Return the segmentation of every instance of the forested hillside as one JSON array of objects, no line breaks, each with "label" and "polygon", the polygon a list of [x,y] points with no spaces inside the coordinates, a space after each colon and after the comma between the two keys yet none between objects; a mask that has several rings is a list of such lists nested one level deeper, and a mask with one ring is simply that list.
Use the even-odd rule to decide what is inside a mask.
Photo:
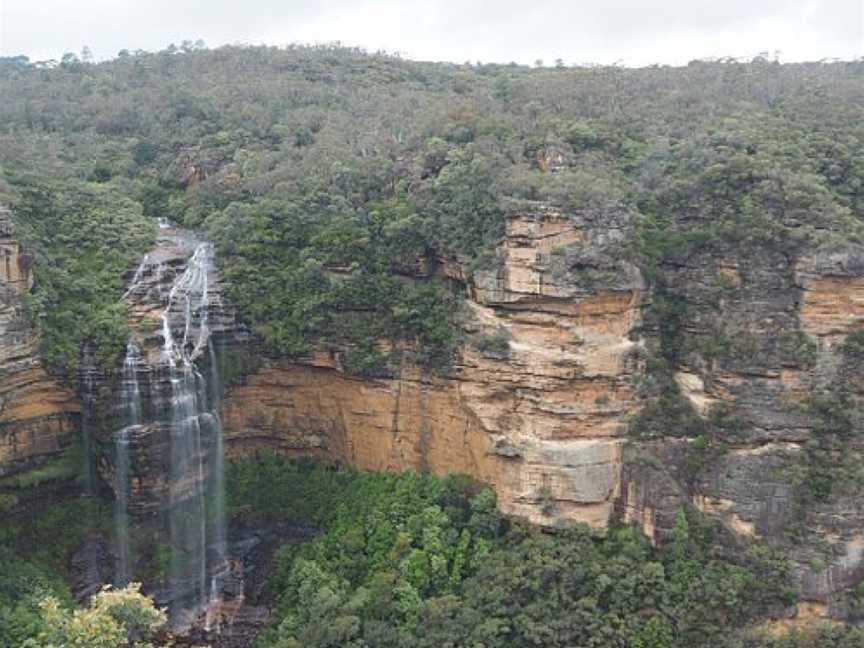
[{"label": "forested hillside", "polygon": [[[376,336],[405,341],[418,361],[444,371],[458,342],[448,320],[458,313],[457,301],[441,284],[406,284],[399,274],[427,260],[454,255],[469,257],[474,267],[495,267],[492,247],[519,201],[543,201],[602,220],[614,214],[637,234],[620,246],[620,255],[635,255],[663,286],[663,264],[707,249],[749,244],[768,245],[793,255],[807,240],[858,236],[862,217],[864,68],[861,63],[782,65],[766,60],[692,63],[684,68],[527,68],[518,66],[429,64],[338,48],[222,48],[212,51],[189,48],[120,54],[113,62],[92,64],[69,54],[56,66],[3,62],[4,101],[0,111],[3,196],[21,215],[37,253],[60,262],[36,265],[39,281],[33,308],[43,327],[46,357],[57,366],[75,366],[77,344],[86,338],[103,347],[103,358],[118,350],[120,319],[112,310],[120,285],[116,265],[130,267],[129,249],[142,249],[151,218],[166,217],[190,227],[203,227],[218,242],[232,297],[256,334],[274,354],[303,355],[315,342],[351,344],[350,368],[361,374],[388,373],[406,346],[397,344],[387,358],[367,341]],[[61,260],[81,244],[111,249],[116,258]],[[75,220],[86,216],[87,231]]]},{"label": "forested hillside", "polygon": [[[229,536],[301,527],[301,539],[281,538],[275,557],[249,559],[269,577],[246,602],[268,620],[256,643],[263,648],[387,647],[860,648],[864,618],[864,369],[864,61],[784,64],[766,59],[695,61],[684,67],[545,67],[417,62],[335,46],[206,48],[187,43],[157,53],[124,51],[106,63],[66,54],[59,63],[0,58],[0,206],[11,207],[18,265],[33,277],[7,311],[25,311],[53,381],[79,389],[64,415],[83,424],[72,432],[64,419],[49,431],[35,406],[16,420],[34,451],[20,459],[3,410],[32,373],[0,376],[0,517],[0,614],[0,645],[66,646],[88,614],[110,627],[111,637],[84,636],[80,645],[113,648],[142,637],[164,643],[163,617],[134,591],[97,598],[73,614],[70,562],[88,542],[111,543],[106,500],[119,497],[116,413],[106,402],[126,388],[118,373],[130,357],[134,381],[142,376],[145,406],[165,419],[172,374],[137,357],[126,291],[145,252],[160,251],[136,305],[139,319],[162,312],[170,338],[171,295],[191,263],[176,244],[191,230],[215,242],[219,284],[212,292],[225,336],[208,349],[209,404],[226,425]],[[148,518],[156,518],[163,475],[155,436],[142,435],[125,468]],[[169,548],[142,535],[145,592],[169,570]],[[88,459],[103,478],[84,499],[75,478]],[[61,399],[52,385],[20,401]],[[157,239],[166,220],[179,226],[169,244]],[[9,348],[26,337],[10,315]],[[69,447],[73,432],[102,447]],[[434,474],[458,470],[486,482]],[[159,353],[155,324],[145,340]],[[113,608],[128,604],[143,622]]]}]

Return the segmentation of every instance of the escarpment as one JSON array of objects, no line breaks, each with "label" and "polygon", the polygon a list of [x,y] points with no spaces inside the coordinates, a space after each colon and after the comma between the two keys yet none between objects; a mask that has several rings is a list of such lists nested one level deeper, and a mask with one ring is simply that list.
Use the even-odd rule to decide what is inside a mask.
[{"label": "escarpment", "polygon": [[[667,541],[681,507],[692,506],[721,525],[720,548],[731,554],[763,544],[783,550],[809,615],[849,619],[851,593],[864,579],[864,506],[859,499],[862,443],[853,433],[864,393],[863,348],[858,332],[864,320],[864,250],[854,245],[813,247],[797,255],[743,249],[700,255],[665,268],[663,281],[649,281],[628,252],[634,225],[626,212],[591,217],[526,202],[509,218],[493,264],[478,269],[453,256],[417,265],[408,281],[448,281],[465,296],[465,309],[457,318],[463,344],[451,369],[437,375],[406,362],[390,377],[360,377],[345,371],[343,350],[320,350],[304,360],[262,358],[224,300],[219,275],[210,269],[208,325],[214,343],[226,350],[219,363],[230,385],[221,408],[227,454],[238,455],[266,450],[315,456],[369,470],[414,470],[465,473],[496,488],[500,510],[550,527],[565,521],[583,522],[601,532],[617,520],[636,523],[655,544]],[[123,394],[130,376],[93,373],[86,419],[101,482],[126,502],[133,518],[156,520],[180,483],[170,478],[171,374],[163,368],[164,338],[162,315],[173,285],[187,271],[197,240],[175,230],[166,230],[130,279],[127,294],[135,349],[130,366],[145,410],[142,422],[124,428]],[[80,400],[46,373],[36,358],[36,338],[21,316],[21,298],[30,281],[10,225],[5,230],[7,317],[2,471],[7,475],[37,465],[71,445],[79,430]],[[117,463],[117,430],[127,430],[129,465]],[[120,470],[128,472],[129,493],[119,492]],[[659,418],[649,416],[656,403],[662,404]],[[146,524],[137,542],[148,542]]]},{"label": "escarpment", "polygon": [[[467,295],[467,311],[462,319],[466,343],[456,364],[446,377],[435,377],[408,365],[396,377],[370,380],[350,376],[341,371],[338,354],[319,353],[305,363],[273,362],[229,392],[224,406],[227,446],[235,454],[271,446],[287,452],[310,452],[372,470],[422,469],[437,472],[463,472],[494,485],[503,511],[548,524],[564,519],[585,522],[599,529],[607,525],[618,488],[625,420],[639,408],[630,383],[638,343],[629,338],[640,322],[644,285],[637,267],[604,253],[615,233],[610,223],[579,222],[555,210],[538,206],[509,220],[496,267],[472,273],[455,259],[441,260],[438,272],[456,282]],[[629,227],[623,216],[619,228]]]},{"label": "escarpment", "polygon": [[[680,508],[692,506],[721,525],[723,550],[734,553],[749,545],[768,544],[786,552],[801,596],[819,615],[847,617],[849,592],[864,578],[860,529],[864,527],[856,467],[860,462],[860,441],[838,437],[835,407],[857,408],[861,372],[844,340],[859,327],[864,281],[858,248],[829,251],[817,248],[797,256],[748,249],[703,256],[666,268],[665,285],[648,283],[627,252],[633,229],[626,215],[606,215],[598,222],[535,204],[510,218],[493,269],[472,270],[454,259],[439,259],[436,271],[465,291],[464,344],[451,372],[439,377],[408,365],[389,378],[362,378],[344,372],[339,352],[319,352],[305,361],[268,361],[228,391],[223,412],[229,453],[240,454],[266,449],[320,456],[371,470],[424,470],[467,473],[496,487],[501,510],[549,526],[565,520],[587,523],[600,532],[616,520],[637,523],[656,544],[667,541]],[[662,318],[671,299],[680,301],[681,313],[673,331]],[[826,469],[839,466],[830,494],[819,488]],[[646,413],[658,402],[672,407],[653,422]],[[845,405],[824,401],[842,393]]]},{"label": "escarpment", "polygon": [[763,249],[759,255],[743,249],[732,258],[703,258],[675,270],[677,293],[686,305],[680,328],[691,342],[680,350],[674,370],[676,397],[692,411],[690,420],[670,417],[666,430],[649,429],[627,447],[617,508],[625,520],[638,522],[657,543],[669,537],[678,508],[689,504],[721,523],[727,538],[720,544],[732,552],[759,542],[781,548],[789,560],[802,599],[813,603],[809,610],[816,615],[845,618],[851,614],[850,597],[864,577],[861,531],[864,526],[859,465],[864,447],[856,431],[861,399],[859,340],[864,256],[859,246],[817,247],[793,258]]},{"label": "escarpment", "polygon": [[625,418],[638,408],[628,381],[637,345],[628,338],[639,322],[644,286],[637,268],[595,252],[587,256],[571,244],[610,235],[608,225],[601,230],[590,223],[575,225],[567,216],[548,210],[539,210],[510,220],[498,268],[480,272],[466,280],[467,269],[452,259],[441,262],[440,272],[462,284],[470,298],[464,324],[467,343],[456,366],[447,378],[434,378],[413,367],[404,367],[397,378],[362,380],[340,372],[338,357],[321,353],[305,364],[273,363],[230,392],[224,407],[228,451],[241,452],[269,446],[292,452],[311,452],[370,469],[428,469],[438,472],[463,471],[496,486],[503,510],[549,524],[558,519],[580,520],[602,529],[608,521],[618,482]]},{"label": "escarpment", "polygon": [[[667,296],[651,285],[624,251],[633,226],[626,214],[604,216],[600,222],[537,204],[511,216],[492,267],[475,269],[452,257],[418,269],[414,280],[448,280],[465,295],[465,309],[458,319],[464,341],[454,367],[440,376],[406,363],[393,377],[359,377],[345,372],[339,351],[320,351],[302,362],[258,358],[222,297],[218,275],[212,273],[209,325],[216,341],[254,371],[234,381],[221,408],[228,454],[266,450],[312,455],[370,470],[422,470],[466,473],[495,487],[501,510],[549,526],[564,520],[584,522],[601,531],[616,519],[637,523],[654,542],[664,543],[682,506],[693,506],[720,523],[727,537],[720,544],[732,553],[751,543],[767,543],[787,551],[801,595],[819,615],[847,617],[849,592],[864,579],[864,510],[857,494],[861,441],[838,437],[839,416],[855,416],[864,388],[856,335],[864,316],[864,251],[854,246],[819,248],[793,259],[780,254],[704,256],[668,271],[684,312],[675,335],[685,342],[669,368],[669,388],[689,413],[684,419],[667,416],[660,427],[642,429],[645,409],[658,397],[650,385],[652,356],[663,343],[658,317]],[[169,498],[170,375],[159,368],[164,345],[161,314],[173,284],[186,269],[196,241],[167,231],[131,277],[127,294],[138,353],[134,368],[150,423],[130,426],[129,512],[142,519],[158,515]],[[20,311],[30,277],[10,224],[4,230],[6,313],[2,468],[6,476],[38,464],[70,447],[79,431],[80,400],[46,372],[37,358],[36,337]],[[119,483],[114,450],[122,377],[95,375],[90,427],[101,481],[113,488]],[[827,470],[833,482],[826,493],[823,481]]]},{"label": "escarpment", "polygon": [[24,300],[32,285],[32,278],[29,267],[30,260],[16,236],[10,212],[0,207],[0,313],[0,477],[13,475],[36,467],[60,455],[72,445],[78,433],[78,425],[81,405],[74,391],[49,375],[39,358],[37,333],[24,314]]}]

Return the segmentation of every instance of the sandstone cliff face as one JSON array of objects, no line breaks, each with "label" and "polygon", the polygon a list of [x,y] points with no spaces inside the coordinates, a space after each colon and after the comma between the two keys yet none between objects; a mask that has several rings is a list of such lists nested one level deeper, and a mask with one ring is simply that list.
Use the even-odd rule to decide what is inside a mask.
[{"label": "sandstone cliff face", "polygon": [[[653,397],[641,386],[650,373],[644,359],[654,352],[659,334],[650,303],[658,298],[618,245],[632,236],[627,216],[605,214],[601,222],[535,205],[510,219],[494,268],[473,272],[458,259],[440,259],[433,266],[413,269],[418,281],[434,271],[465,291],[467,306],[461,321],[465,341],[454,369],[444,378],[407,366],[391,379],[369,379],[345,374],[340,353],[318,353],[302,363],[254,358],[255,370],[229,389],[222,410],[228,453],[241,454],[270,448],[290,454],[310,454],[372,470],[422,470],[466,473],[495,487],[502,510],[548,526],[564,520],[583,522],[602,532],[615,517],[637,523],[657,544],[666,541],[681,507],[692,506],[721,523],[725,550],[737,553],[755,541],[779,547],[790,560],[809,614],[849,618],[849,592],[864,580],[864,500],[860,497],[864,444],[857,438],[826,446],[824,422],[813,402],[821,394],[843,394],[853,415],[864,402],[864,364],[843,350],[848,334],[864,328],[864,249],[852,247],[813,251],[798,258],[766,250],[694,257],[666,271],[688,308],[680,334],[688,340],[671,371],[676,390],[713,436],[708,445],[672,424],[653,438],[632,438],[627,424]],[[21,296],[30,285],[25,263],[8,225],[0,241],[3,308],[0,312],[0,394],[4,397],[0,438],[0,475],[22,470],[63,449],[77,432],[78,400],[50,378],[36,361],[34,336],[21,317]],[[173,280],[186,268],[191,242],[168,232],[143,263],[128,296],[142,358],[137,370],[147,420],[163,421],[130,429],[132,451],[130,508],[134,514],[157,514],[168,496],[170,377],[160,369],[160,313]],[[117,376],[97,376],[93,414],[102,480],[110,486],[115,480],[111,448],[117,429]],[[212,275],[214,335],[247,362],[255,353],[242,345],[245,335],[221,300],[218,276]],[[828,462],[834,483],[830,495],[812,496],[820,462]]]},{"label": "sandstone cliff face", "polygon": [[[496,487],[501,509],[547,526],[566,520],[585,522],[601,532],[615,518],[637,523],[656,544],[668,539],[680,508],[693,506],[720,524],[724,549],[735,555],[754,542],[778,547],[789,559],[808,614],[848,618],[848,591],[864,580],[864,506],[854,474],[822,500],[810,493],[815,450],[821,448],[814,399],[822,390],[837,392],[838,380],[864,396],[864,374],[839,352],[846,335],[864,324],[864,251],[853,249],[814,253],[798,258],[767,250],[698,256],[665,271],[688,308],[679,336],[687,341],[672,370],[677,391],[712,436],[707,444],[670,424],[653,439],[628,435],[629,419],[654,398],[640,386],[651,374],[643,359],[655,352],[660,334],[650,302],[658,298],[621,251],[631,232],[627,217],[605,214],[602,222],[537,206],[510,219],[495,269],[472,272],[456,259],[439,260],[437,271],[464,288],[469,312],[463,323],[466,340],[457,364],[448,377],[433,377],[408,366],[392,379],[363,379],[344,374],[338,354],[317,354],[306,362],[267,361],[228,393],[223,409],[228,451],[237,455],[262,449],[317,455],[371,470],[415,469],[467,473]],[[861,443],[851,440],[843,448],[852,464],[861,453]]]},{"label": "sandstone cliff face", "polygon": [[[641,441],[628,447],[617,508],[624,519],[638,522],[655,541],[662,542],[671,531],[677,509],[687,504],[720,521],[727,536],[724,545],[733,553],[755,540],[780,548],[791,562],[801,597],[822,616],[849,617],[849,592],[864,580],[864,558],[861,531],[864,526],[864,502],[861,497],[860,467],[864,445],[854,431],[849,435],[835,419],[848,415],[853,425],[864,393],[859,359],[847,357],[842,342],[864,322],[864,251],[855,247],[814,251],[795,260],[766,253],[733,259],[696,259],[692,266],[679,268],[679,283],[691,304],[709,303],[707,286],[734,267],[734,288],[726,293],[714,314],[697,311],[685,324],[691,335],[727,340],[730,350],[721,359],[707,357],[703,346],[687,350],[675,376],[683,397],[707,420],[713,407],[724,406],[736,419],[734,427],[715,428],[713,441],[707,447],[687,438]],[[840,394],[847,400],[821,406],[819,399]]]},{"label": "sandstone cliff face", "polygon": [[[468,341],[452,374],[440,379],[408,367],[393,379],[358,379],[342,373],[338,357],[319,354],[305,364],[273,362],[230,391],[223,408],[228,450],[235,453],[275,447],[286,452],[313,453],[371,470],[416,469],[467,473],[496,487],[502,510],[548,525],[563,519],[582,521],[602,530],[608,522],[619,483],[625,419],[639,408],[629,381],[638,344],[629,337],[640,323],[644,284],[636,267],[605,254],[604,250],[628,225],[623,216],[617,228],[571,218],[552,210],[540,208],[510,220],[499,254],[498,268],[470,275],[458,261],[444,260],[439,271],[464,285],[469,300],[464,326]],[[493,335],[507,340],[507,348],[484,349],[483,340]]]},{"label": "sandstone cliff face", "polygon": [[78,431],[79,402],[75,394],[48,375],[38,357],[36,336],[23,314],[23,297],[30,289],[32,282],[26,256],[16,238],[10,213],[0,207],[0,476],[10,475],[33,467],[39,463],[60,453],[71,444]]}]

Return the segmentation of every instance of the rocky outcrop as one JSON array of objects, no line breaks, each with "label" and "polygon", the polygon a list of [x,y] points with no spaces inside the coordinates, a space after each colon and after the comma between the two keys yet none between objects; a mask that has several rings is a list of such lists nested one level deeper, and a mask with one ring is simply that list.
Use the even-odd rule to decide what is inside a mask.
[{"label": "rocky outcrop", "polygon": [[[691,505],[719,523],[726,534],[722,545],[732,554],[755,542],[775,547],[789,559],[802,601],[801,614],[817,606],[822,616],[847,618],[849,593],[864,580],[861,534],[864,516],[858,470],[864,451],[857,420],[864,393],[859,358],[847,357],[842,342],[864,324],[864,250],[854,246],[818,250],[794,260],[764,251],[758,256],[742,250],[736,259],[697,258],[678,269],[677,294],[683,294],[690,309],[683,329],[697,344],[685,348],[674,378],[681,395],[706,422],[706,439],[671,438],[634,442],[627,451],[617,509],[624,519],[638,523],[655,542],[662,543],[671,533],[677,509]],[[726,347],[715,357],[707,357],[711,345],[697,343],[709,339]],[[727,278],[724,289],[717,289],[723,276]],[[727,418],[711,419],[721,411]]]},{"label": "rocky outcrop", "polygon": [[[362,378],[344,372],[342,351],[321,351],[300,362],[259,358],[222,298],[218,274],[207,275],[212,293],[209,327],[230,362],[254,368],[232,384],[221,409],[228,453],[240,454],[266,450],[317,456],[371,470],[421,470],[466,473],[495,487],[501,510],[550,527],[562,521],[585,522],[601,532],[616,518],[638,524],[656,544],[668,540],[681,507],[692,507],[717,522],[725,551],[738,554],[754,543],[773,545],[789,557],[803,601],[800,614],[817,609],[821,617],[848,618],[850,592],[864,580],[864,511],[858,467],[864,459],[864,442],[854,434],[837,443],[831,415],[813,405],[820,395],[843,395],[839,408],[855,427],[864,409],[864,371],[843,345],[849,334],[864,328],[864,249],[850,245],[812,251],[798,258],[768,249],[698,254],[664,269],[667,290],[679,300],[678,349],[668,368],[670,389],[703,427],[678,428],[676,419],[644,439],[630,435],[629,421],[655,398],[649,362],[669,340],[655,302],[664,298],[622,251],[632,234],[627,213],[568,214],[540,205],[524,206],[510,219],[493,267],[476,270],[460,259],[445,258],[401,270],[421,282],[436,274],[465,292],[467,314],[459,320],[465,341],[453,369],[441,377],[408,365],[389,378]],[[130,280],[129,303],[140,357],[135,370],[148,423],[126,427],[131,446],[130,512],[137,517],[157,518],[170,494],[171,380],[163,365],[162,313],[172,285],[187,267],[196,239],[176,230],[166,230]],[[35,359],[35,338],[21,315],[21,297],[29,285],[26,260],[6,225],[0,245],[9,263],[0,263],[5,307],[0,314],[0,388],[5,426],[0,431],[0,472],[7,474],[38,463],[70,444],[80,408],[75,397],[52,380]],[[119,375],[95,377],[92,422],[99,443],[99,473],[110,487],[117,479],[112,447],[122,417],[115,398],[123,383]],[[832,482],[829,495],[818,481],[827,461]],[[209,371],[209,360],[201,358],[200,371]]]},{"label": "rocky outcrop", "polygon": [[[631,235],[627,214],[578,215],[535,206],[511,217],[494,268],[472,272],[457,259],[443,259],[420,274],[436,272],[464,288],[469,314],[462,323],[466,341],[454,370],[442,378],[406,366],[393,378],[357,378],[343,372],[340,353],[318,353],[304,362],[267,361],[230,390],[223,409],[228,452],[239,454],[272,448],[290,454],[311,454],[373,470],[414,469],[466,473],[495,486],[502,510],[547,526],[573,519],[602,531],[615,518],[638,524],[656,544],[670,538],[678,511],[687,506],[718,522],[723,550],[738,556],[752,544],[770,544],[788,557],[803,601],[800,614],[818,608],[822,616],[848,617],[848,593],[864,579],[860,529],[864,527],[860,490],[849,478],[828,497],[813,497],[814,453],[839,458],[836,449],[822,450],[813,398],[822,390],[837,394],[839,383],[864,396],[864,377],[840,352],[845,335],[861,327],[864,312],[864,252],[850,248],[794,257],[767,249],[698,254],[664,270],[667,290],[680,300],[679,327],[672,341],[660,328],[657,286],[648,291],[641,274],[622,251]],[[627,434],[630,418],[651,402],[656,376],[645,360],[656,355],[660,344],[681,344],[669,370],[677,397],[703,427],[678,428],[673,418],[650,439]],[[851,439],[843,447],[847,463],[861,454],[861,442]]]},{"label": "rocky outcrop", "polygon": [[77,433],[80,405],[75,393],[49,375],[39,359],[36,334],[24,315],[24,298],[33,283],[28,258],[16,236],[10,213],[0,207],[0,476],[9,475],[29,469],[61,453],[71,445]]},{"label": "rocky outcrop", "polygon": [[864,247],[850,245],[845,247],[822,250],[803,260],[796,269],[796,280],[803,292],[800,311],[802,329],[820,342],[823,348],[829,348],[849,333],[864,328]]},{"label": "rocky outcrop", "polygon": [[372,470],[416,469],[469,474],[496,487],[502,510],[546,525],[565,519],[585,522],[601,530],[607,525],[619,485],[623,431],[627,417],[638,409],[630,381],[640,345],[629,338],[640,324],[644,285],[637,268],[605,252],[629,225],[625,216],[601,224],[540,207],[510,219],[496,268],[472,274],[456,260],[444,260],[438,270],[465,287],[470,315],[463,324],[468,341],[453,372],[442,379],[408,366],[392,379],[359,379],[343,373],[338,354],[318,354],[305,363],[271,362],[230,391],[223,408],[228,450],[236,454],[270,447],[293,453],[311,453]]}]

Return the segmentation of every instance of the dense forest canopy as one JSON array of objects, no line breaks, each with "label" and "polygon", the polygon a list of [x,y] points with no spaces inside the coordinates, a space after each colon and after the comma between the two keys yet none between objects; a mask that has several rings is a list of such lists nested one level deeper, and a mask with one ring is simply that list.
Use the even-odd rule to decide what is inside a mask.
[{"label": "dense forest canopy", "polygon": [[[42,327],[44,352],[54,367],[75,367],[81,342],[92,342],[106,362],[119,351],[124,337],[119,269],[130,269],[152,235],[157,216],[207,231],[218,244],[232,299],[271,354],[302,355],[318,342],[347,348],[346,369],[360,374],[388,374],[403,356],[445,372],[459,343],[453,318],[459,316],[458,296],[440,282],[405,280],[425,261],[455,256],[474,268],[495,268],[494,248],[507,218],[528,201],[543,201],[567,211],[623,219],[634,232],[619,252],[637,257],[649,277],[662,284],[662,264],[701,249],[736,245],[775,246],[793,255],[806,241],[858,238],[864,210],[864,65],[861,61],[786,65],[760,58],[750,61],[695,61],[684,67],[539,67],[418,63],[339,47],[225,47],[210,51],[189,43],[156,53],[122,51],[115,60],[96,64],[69,54],[56,65],[33,64],[13,57],[0,62],[5,101],[0,106],[0,198],[16,208],[23,231],[39,259],[32,311]],[[70,257],[70,249],[111,249],[113,254]],[[385,352],[368,341],[377,338],[404,341]]]},{"label": "dense forest canopy", "polygon": [[[726,648],[859,648],[864,640],[862,630],[838,625],[816,626],[798,632],[778,633],[762,623],[765,614],[780,615],[795,599],[783,555],[760,546],[741,551],[734,561],[718,552],[714,534],[721,531],[695,513],[679,513],[669,546],[658,551],[633,527],[615,526],[600,540],[583,527],[550,532],[498,515],[494,492],[462,477],[337,471],[310,460],[292,461],[272,454],[230,461],[227,478],[230,512],[239,525],[294,523],[313,525],[319,532],[306,542],[286,542],[277,552],[265,590],[275,606],[271,623],[255,644],[259,648],[431,648],[435,647]],[[59,574],[68,576],[67,552],[107,522],[106,512],[83,500],[47,506],[39,515],[16,520],[0,529],[0,645],[31,648],[68,647],[109,648],[175,645],[145,630],[158,630],[165,618],[135,588],[96,595],[87,608],[73,609],[71,594]]]}]

